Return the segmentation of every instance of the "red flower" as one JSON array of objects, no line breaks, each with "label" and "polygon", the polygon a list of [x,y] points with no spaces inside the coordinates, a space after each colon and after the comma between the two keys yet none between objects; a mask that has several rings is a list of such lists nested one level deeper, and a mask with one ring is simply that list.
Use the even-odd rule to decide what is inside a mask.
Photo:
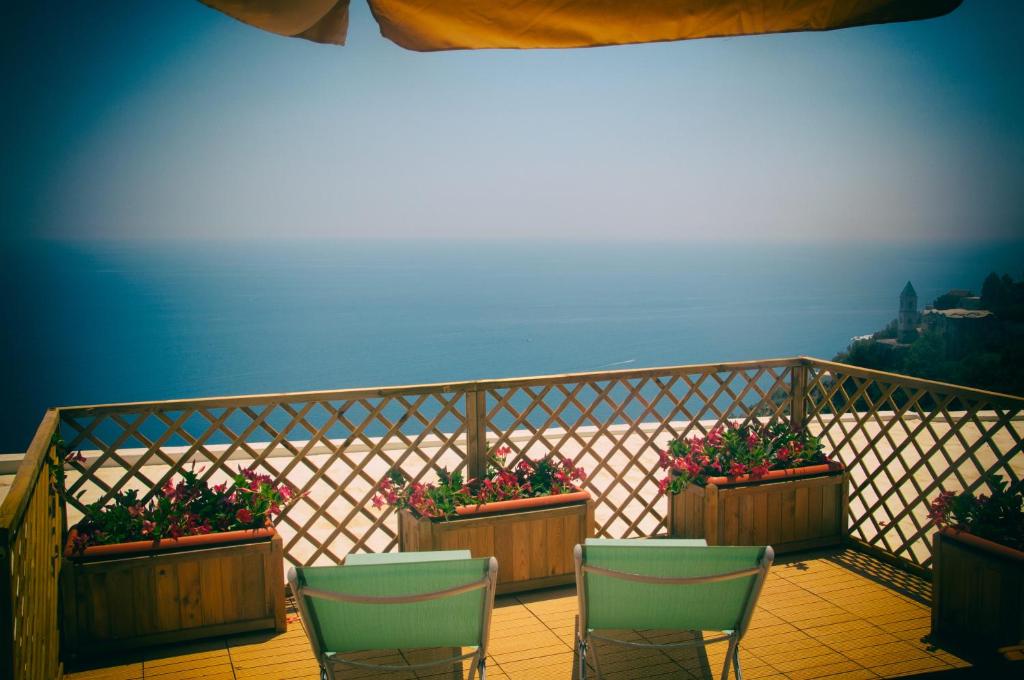
[{"label": "red flower", "polygon": [[372,500],[372,504],[375,509],[379,509],[383,507],[384,503],[384,499],[379,495],[375,495]]},{"label": "red flower", "polygon": [[247,524],[252,522],[253,518],[251,511],[246,508],[240,508],[236,513],[235,517],[240,523]]},{"label": "red flower", "polygon": [[658,485],[659,489],[659,493],[666,494],[668,493],[668,488],[670,481],[668,477],[665,477],[660,480]]},{"label": "red flower", "polygon": [[658,452],[659,456],[659,467],[664,470],[669,468],[671,464],[672,459],[669,453],[663,449]]},{"label": "red flower", "polygon": [[729,470],[729,476],[739,476],[747,473],[747,467],[743,464],[735,461],[731,463]]},{"label": "red flower", "polygon": [[769,465],[763,462],[755,466],[752,466],[750,470],[750,474],[755,477],[762,477],[766,475],[769,471]]}]

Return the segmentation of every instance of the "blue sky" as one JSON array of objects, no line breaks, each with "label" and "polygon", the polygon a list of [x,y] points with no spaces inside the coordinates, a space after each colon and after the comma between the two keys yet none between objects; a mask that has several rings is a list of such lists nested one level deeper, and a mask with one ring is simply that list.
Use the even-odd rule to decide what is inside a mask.
[{"label": "blue sky", "polygon": [[492,51],[421,54],[404,51],[380,37],[364,3],[354,0],[348,47],[323,46],[262,33],[195,2],[18,3],[3,10],[2,76],[9,94],[2,116],[2,230],[7,237],[72,239],[218,237],[545,238],[635,240],[1000,240],[1024,234],[1024,60],[1022,3],[970,0],[947,17],[923,22],[829,32],[564,51]]}]

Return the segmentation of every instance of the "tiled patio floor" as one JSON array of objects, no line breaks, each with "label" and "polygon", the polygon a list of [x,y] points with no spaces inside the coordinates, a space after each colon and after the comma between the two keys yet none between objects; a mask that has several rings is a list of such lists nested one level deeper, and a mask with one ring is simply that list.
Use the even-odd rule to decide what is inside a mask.
[{"label": "tiled patio floor", "polygon": [[[740,651],[745,679],[786,678],[798,679],[827,677],[833,680],[900,676],[967,667],[967,662],[923,640],[930,630],[929,583],[850,549],[780,560],[772,569],[749,632]],[[289,632],[280,635],[252,634],[196,644],[162,647],[109,666],[68,674],[72,680],[159,678],[163,680],[201,678],[205,680],[319,678],[318,670],[299,620],[292,614]],[[499,598],[495,609],[487,678],[523,680],[546,679],[569,680],[574,677],[573,628],[577,606],[573,587]],[[606,646],[597,647],[604,677],[616,680],[631,678],[718,678],[726,646],[720,644],[709,647],[706,654],[691,650],[671,653]],[[649,639],[663,639],[672,634],[641,630],[630,634]],[[365,671],[355,671],[344,677],[369,677]],[[404,673],[380,675],[389,678],[416,677]],[[399,658],[400,652],[393,650],[379,655]]]}]

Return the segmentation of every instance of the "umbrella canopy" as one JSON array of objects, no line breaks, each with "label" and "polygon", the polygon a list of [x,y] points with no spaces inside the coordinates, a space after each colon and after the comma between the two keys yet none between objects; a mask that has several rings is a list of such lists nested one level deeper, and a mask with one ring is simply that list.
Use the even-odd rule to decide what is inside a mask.
[{"label": "umbrella canopy", "polygon": [[[946,14],[959,6],[963,0],[367,0],[384,36],[406,49],[421,51],[500,48],[568,48],[801,31],[821,31],[865,25],[925,19]],[[200,0],[206,4],[248,24],[282,35],[299,37],[323,43],[344,44],[348,23],[348,0]]]}]

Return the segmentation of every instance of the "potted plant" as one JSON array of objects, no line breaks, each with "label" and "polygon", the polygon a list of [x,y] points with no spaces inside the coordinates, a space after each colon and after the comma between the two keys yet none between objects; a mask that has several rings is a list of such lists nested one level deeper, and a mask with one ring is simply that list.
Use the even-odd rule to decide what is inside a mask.
[{"label": "potted plant", "polygon": [[513,466],[505,465],[509,447],[501,447],[491,458],[487,473],[483,479],[465,481],[460,473],[440,470],[437,483],[424,483],[408,479],[400,471],[392,470],[379,486],[379,495],[372,501],[378,509],[386,503],[399,510],[399,549],[405,551],[469,549],[474,557],[495,556],[499,561],[498,593],[515,592],[574,582],[573,546],[593,535],[593,503],[589,494],[578,486],[585,478],[585,472],[562,457],[549,457],[536,461],[524,458]]},{"label": "potted plant", "polygon": [[777,553],[781,553],[841,543],[846,533],[847,499],[847,479],[844,466],[824,454],[820,440],[781,422],[743,425],[728,422],[713,428],[706,436],[672,440],[666,450],[660,452],[660,466],[665,472],[659,487],[669,498],[668,527],[670,535],[681,538],[705,538],[709,545],[772,545]]},{"label": "potted plant", "polygon": [[939,529],[933,540],[932,633],[945,641],[981,651],[993,651],[1001,646],[1018,644],[1024,637],[1024,480],[1009,485],[999,475],[986,479],[992,495],[944,491],[931,503],[930,518]]},{"label": "potted plant", "polygon": [[194,471],[185,471],[179,481],[168,481],[153,500],[143,504],[136,490],[116,493],[111,502],[87,505],[84,518],[69,531],[61,575],[63,650],[70,656],[264,629],[286,630],[285,619],[282,542],[271,524],[292,496],[289,487],[273,485],[269,477],[242,469],[229,482],[211,486]]}]

